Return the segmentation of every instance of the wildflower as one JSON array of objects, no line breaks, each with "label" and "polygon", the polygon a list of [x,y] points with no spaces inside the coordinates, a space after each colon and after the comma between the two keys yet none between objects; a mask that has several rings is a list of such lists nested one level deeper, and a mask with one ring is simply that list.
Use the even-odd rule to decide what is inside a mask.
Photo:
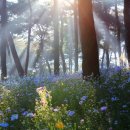
[{"label": "wildflower", "polygon": [[25,111],[21,114],[24,116],[26,116],[28,113],[28,111]]},{"label": "wildflower", "polygon": [[129,83],[130,82],[130,78],[128,78],[127,82]]},{"label": "wildflower", "polygon": [[18,114],[13,114],[11,117],[11,121],[17,120],[18,118]]},{"label": "wildflower", "polygon": [[0,123],[0,127],[1,127],[5,128],[9,126],[9,124],[5,122],[6,123]]},{"label": "wildflower", "polygon": [[2,99],[3,98],[0,94],[0,99]]},{"label": "wildflower", "polygon": [[81,101],[80,100],[79,105],[82,105],[83,103],[83,101]]},{"label": "wildflower", "polygon": [[81,101],[86,101],[86,100],[88,97],[87,96],[83,96],[81,99]]},{"label": "wildflower", "polygon": [[11,111],[12,110],[8,107],[6,110],[7,113],[10,113]]},{"label": "wildflower", "polygon": [[39,93],[43,91],[44,89],[44,87],[40,87],[36,89],[36,92]]},{"label": "wildflower", "polygon": [[84,123],[84,119],[81,119],[80,122],[80,124],[83,124]]},{"label": "wildflower", "polygon": [[118,123],[117,119],[116,121],[115,119],[114,124],[117,125]]},{"label": "wildflower", "polygon": [[75,111],[68,111],[67,115],[69,116],[73,116],[75,113]]},{"label": "wildflower", "polygon": [[42,104],[40,105],[46,106],[47,105],[47,101],[45,99],[41,99],[40,103]]},{"label": "wildflower", "polygon": [[99,109],[103,112],[107,110],[107,106],[103,106]]},{"label": "wildflower", "polygon": [[34,114],[31,112],[26,115],[26,116],[31,118],[34,117]]},{"label": "wildflower", "polygon": [[1,110],[0,112],[0,116],[4,116],[4,114]]},{"label": "wildflower", "polygon": [[93,111],[93,112],[98,113],[99,111],[98,110],[94,108]]},{"label": "wildflower", "polygon": [[119,72],[123,69],[119,66],[116,66],[115,68],[115,72]]},{"label": "wildflower", "polygon": [[126,105],[121,106],[124,108],[125,108],[128,106]]},{"label": "wildflower", "polygon": [[52,110],[55,112],[58,112],[59,110],[60,109],[56,108]]},{"label": "wildflower", "polygon": [[111,99],[114,103],[114,101],[118,101],[120,99],[116,97],[112,97]]},{"label": "wildflower", "polygon": [[113,130],[111,126],[109,129],[109,130]]},{"label": "wildflower", "polygon": [[68,100],[66,99],[63,100],[65,101],[63,102],[68,103]]},{"label": "wildflower", "polygon": [[63,122],[59,121],[55,124],[55,127],[59,129],[63,129],[64,127],[64,126]]},{"label": "wildflower", "polygon": [[100,102],[103,103],[107,101],[105,99],[101,99]]}]

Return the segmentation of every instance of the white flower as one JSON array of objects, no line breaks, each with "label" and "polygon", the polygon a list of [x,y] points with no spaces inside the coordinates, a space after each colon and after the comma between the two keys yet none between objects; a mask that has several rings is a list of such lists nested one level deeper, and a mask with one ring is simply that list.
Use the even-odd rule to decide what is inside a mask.
[{"label": "white flower", "polygon": [[28,113],[26,116],[31,118],[35,116],[34,115],[33,113]]},{"label": "white flower", "polygon": [[82,105],[83,103],[83,101],[80,101],[79,104]]}]

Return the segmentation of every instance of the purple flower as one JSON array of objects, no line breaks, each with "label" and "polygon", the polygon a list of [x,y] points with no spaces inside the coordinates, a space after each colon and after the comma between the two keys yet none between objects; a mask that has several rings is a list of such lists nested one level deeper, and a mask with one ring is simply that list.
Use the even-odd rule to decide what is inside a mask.
[{"label": "purple flower", "polygon": [[70,116],[72,116],[76,113],[73,111],[68,111],[67,115]]},{"label": "purple flower", "polygon": [[123,69],[119,66],[116,66],[115,68],[115,72],[118,72],[122,70]]},{"label": "purple flower", "polygon": [[0,123],[0,127],[1,127],[5,128],[9,126],[9,124],[5,122],[6,123]]},{"label": "purple flower", "polygon": [[105,112],[107,110],[107,106],[103,106],[99,109],[103,112]]}]

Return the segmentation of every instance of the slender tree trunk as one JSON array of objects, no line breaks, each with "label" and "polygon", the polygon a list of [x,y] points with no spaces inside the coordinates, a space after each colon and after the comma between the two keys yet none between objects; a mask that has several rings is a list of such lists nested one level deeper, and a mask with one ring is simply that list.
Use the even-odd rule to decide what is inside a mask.
[{"label": "slender tree trunk", "polygon": [[13,39],[10,33],[8,36],[8,41],[12,54],[16,67],[18,71],[19,76],[24,76],[24,71],[21,64],[18,56],[16,51]]},{"label": "slender tree trunk", "polygon": [[32,20],[32,8],[30,0],[28,0],[30,13],[29,20],[29,24],[28,35],[28,39],[27,52],[25,66],[25,75],[27,75],[29,62],[29,56],[30,50],[31,36]]},{"label": "slender tree trunk", "polygon": [[83,78],[86,79],[88,75],[89,76],[93,74],[94,77],[95,75],[95,77],[99,75],[99,62],[98,51],[98,47],[97,42],[95,29],[94,24],[93,13],[92,4],[92,0],[79,0],[79,14],[80,30],[81,41],[82,49],[82,55],[83,61],[82,66],[83,74]]},{"label": "slender tree trunk", "polygon": [[115,56],[115,64],[117,67],[117,57],[116,52],[114,52]]},{"label": "slender tree trunk", "polygon": [[43,52],[44,44],[43,46],[44,42],[43,44],[44,40],[44,38],[45,37],[41,36],[40,41],[39,48],[38,48],[36,57],[33,63],[33,67],[37,66],[36,65],[36,63],[38,63],[41,59],[42,61]]},{"label": "slender tree trunk", "polygon": [[45,59],[46,61],[47,66],[50,74],[50,76],[52,72],[51,69],[50,65],[47,59]]},{"label": "slender tree trunk", "polygon": [[105,49],[103,49],[103,52],[101,64],[101,68],[103,68],[104,64],[105,51]]},{"label": "slender tree trunk", "polygon": [[109,49],[106,49],[106,64],[108,70],[110,65],[109,53]]},{"label": "slender tree trunk", "polygon": [[54,0],[54,73],[55,75],[59,75],[59,70],[60,72],[59,65],[59,22],[58,7],[58,0]]},{"label": "slender tree trunk", "polygon": [[75,53],[74,51],[75,59],[75,72],[79,71],[78,70],[78,5],[77,7],[78,3],[77,2],[79,1],[75,0],[74,3],[74,27],[75,31],[74,29],[75,33]]},{"label": "slender tree trunk", "polygon": [[7,39],[6,27],[7,23],[7,13],[6,0],[2,0],[2,5],[1,20],[1,27],[2,31],[1,38],[1,49],[0,47],[1,51],[0,50],[1,54],[1,79],[3,80],[7,77],[7,73],[6,58],[6,53]]},{"label": "slender tree trunk", "polygon": [[[9,73],[9,75],[14,74],[14,73],[16,69],[16,65],[13,65],[10,70]],[[24,57],[23,56],[25,55],[26,49],[24,49],[20,55],[19,58],[21,61]]]},{"label": "slender tree trunk", "polygon": [[126,49],[128,60],[129,66],[130,68],[130,0],[124,0],[124,16],[125,30],[126,34],[125,35],[125,43],[126,41],[125,45],[126,43]]},{"label": "slender tree trunk", "polygon": [[[63,66],[63,71],[65,75],[66,72],[66,66],[65,59],[63,51],[64,40],[63,35],[64,37],[63,32],[64,34],[64,29],[63,16],[61,16],[61,24],[60,35],[61,33],[60,38],[61,38],[60,43],[60,53]],[[63,14],[62,13],[62,15],[63,15]]]},{"label": "slender tree trunk", "polygon": [[[117,0],[115,0],[115,10],[116,24],[116,32],[118,44],[118,48],[119,58],[121,57],[121,44],[120,35],[121,31],[120,27],[120,23],[118,11],[118,5]],[[120,60],[120,64],[123,64],[121,62]]]}]

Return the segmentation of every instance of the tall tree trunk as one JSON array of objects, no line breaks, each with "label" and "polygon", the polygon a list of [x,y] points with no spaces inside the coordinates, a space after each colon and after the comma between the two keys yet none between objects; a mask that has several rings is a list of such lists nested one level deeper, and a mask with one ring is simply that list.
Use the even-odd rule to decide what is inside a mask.
[{"label": "tall tree trunk", "polygon": [[82,49],[82,55],[83,61],[82,66],[83,74],[83,78],[86,79],[88,75],[89,76],[93,74],[94,77],[95,75],[95,77],[99,75],[99,66],[98,47],[97,42],[95,29],[94,24],[93,13],[92,4],[92,0],[79,0],[79,14],[80,30],[81,41]]},{"label": "tall tree trunk", "polygon": [[20,62],[20,60],[17,54],[14,43],[13,39],[10,33],[8,36],[8,41],[12,54],[16,67],[18,71],[18,73],[20,77],[23,76],[24,76],[24,71]]},{"label": "tall tree trunk", "polygon": [[[115,0],[115,10],[116,24],[116,32],[118,44],[118,48],[119,58],[121,57],[121,45],[120,34],[121,30],[120,27],[120,23],[118,11],[118,5],[117,0]],[[121,62],[120,60],[120,64],[123,64]]]},{"label": "tall tree trunk", "polygon": [[64,34],[64,28],[63,17],[63,13],[61,16],[61,23],[60,36],[61,40],[60,41],[60,46],[59,50],[60,48],[60,53],[63,66],[63,71],[65,75],[66,72],[66,66],[65,59],[63,51],[64,39],[63,35],[64,37],[63,32]]},{"label": "tall tree trunk", "polygon": [[36,62],[37,64],[41,59],[42,61],[43,52],[44,44],[43,46],[44,42],[44,37],[42,35],[40,38],[39,49],[38,47],[36,58],[34,59],[33,66],[34,67],[36,66]]},{"label": "tall tree trunk", "polygon": [[129,66],[130,68],[130,0],[124,0],[124,16],[125,30],[126,34],[125,35],[125,43],[126,41],[125,45],[126,43],[126,48],[128,60]]},{"label": "tall tree trunk", "polygon": [[30,50],[31,36],[32,20],[32,9],[31,2],[32,1],[28,0],[30,13],[29,20],[29,24],[28,35],[28,39],[27,52],[25,66],[25,75],[27,75],[29,62],[29,56]]},{"label": "tall tree trunk", "polygon": [[[9,75],[14,74],[14,73],[16,69],[16,65],[14,64],[11,68],[9,72]],[[23,56],[25,55],[26,51],[26,49],[24,49],[20,55],[19,58],[21,61],[24,57]]]},{"label": "tall tree trunk", "polygon": [[109,53],[109,49],[106,49],[106,64],[108,70],[110,65]]},{"label": "tall tree trunk", "polygon": [[7,73],[6,58],[6,53],[7,39],[6,27],[7,23],[7,13],[6,0],[2,0],[2,5],[1,20],[1,27],[2,31],[1,38],[1,49],[0,47],[1,51],[0,50],[1,54],[1,79],[3,80],[7,77]]},{"label": "tall tree trunk", "polygon": [[74,3],[74,27],[75,31],[74,29],[75,33],[75,53],[74,51],[75,59],[75,72],[79,71],[78,70],[78,9],[77,5],[78,3],[77,2],[79,1],[75,0]]},{"label": "tall tree trunk", "polygon": [[51,76],[52,71],[51,70],[50,63],[49,65],[48,59],[45,59],[47,66],[50,74]]},{"label": "tall tree trunk", "polygon": [[103,49],[103,53],[101,63],[101,67],[103,70],[104,65],[104,61],[105,53],[105,49]]},{"label": "tall tree trunk", "polygon": [[54,73],[55,75],[59,75],[59,70],[60,72],[59,65],[59,23],[58,8],[58,0],[54,0]]}]

